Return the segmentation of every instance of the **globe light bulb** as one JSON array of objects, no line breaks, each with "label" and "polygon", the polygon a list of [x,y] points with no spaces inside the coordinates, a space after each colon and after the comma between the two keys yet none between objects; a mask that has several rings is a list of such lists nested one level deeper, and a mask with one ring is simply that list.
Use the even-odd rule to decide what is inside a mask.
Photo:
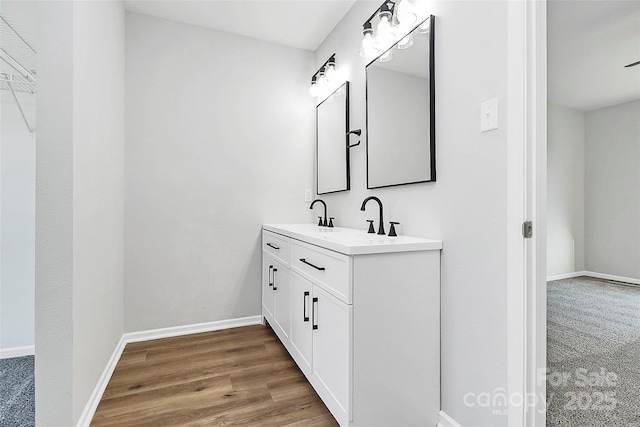
[{"label": "globe light bulb", "polygon": [[324,72],[321,72],[318,78],[317,83],[317,93],[319,98],[323,98],[326,96],[329,89],[329,85],[325,75]]},{"label": "globe light bulb", "polygon": [[381,14],[377,27],[375,41],[377,43],[381,46],[386,47],[390,45],[394,41],[395,37],[392,31],[390,20],[390,16],[386,14]]},{"label": "globe light bulb", "polygon": [[392,13],[388,3],[384,3],[380,8],[380,11],[378,15],[378,23],[376,29],[375,41],[383,50],[387,48],[394,42],[396,37],[393,32],[391,23],[392,17]]},{"label": "globe light bulb", "polygon": [[325,76],[328,82],[333,83],[336,79],[337,74],[335,69],[335,65],[333,64],[329,64],[326,71]]},{"label": "globe light bulb", "polygon": [[399,23],[404,27],[409,26],[416,22],[417,16],[413,10],[413,8],[409,1],[410,0],[401,0],[396,7],[397,8],[396,17]]},{"label": "globe light bulb", "polygon": [[375,41],[373,37],[373,32],[372,25],[370,21],[369,21],[364,24],[363,29],[363,38],[361,44],[361,48],[359,53],[361,57],[365,58],[369,58],[377,56],[379,52],[376,46]]},{"label": "globe light bulb", "polygon": [[376,46],[375,41],[373,37],[371,32],[364,34],[360,51],[360,56],[364,58],[370,58],[374,57],[378,55],[379,51]]}]

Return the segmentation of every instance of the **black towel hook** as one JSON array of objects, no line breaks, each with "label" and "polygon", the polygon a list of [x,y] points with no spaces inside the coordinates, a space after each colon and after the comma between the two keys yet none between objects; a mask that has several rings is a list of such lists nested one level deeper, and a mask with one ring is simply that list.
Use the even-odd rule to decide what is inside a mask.
[{"label": "black towel hook", "polygon": [[[354,134],[358,136],[361,136],[361,129],[358,129],[354,130],[348,131],[346,135],[348,136],[352,134]],[[352,148],[361,144],[359,139],[357,143],[352,145],[350,144],[349,143],[348,148]]]}]

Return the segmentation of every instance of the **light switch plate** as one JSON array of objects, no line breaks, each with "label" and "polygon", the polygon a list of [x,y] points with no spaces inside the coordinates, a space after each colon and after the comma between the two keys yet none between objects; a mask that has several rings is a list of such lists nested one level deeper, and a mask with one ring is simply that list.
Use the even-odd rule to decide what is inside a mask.
[{"label": "light switch plate", "polygon": [[484,132],[496,129],[498,128],[498,100],[499,99],[496,98],[486,101],[481,104],[481,115],[480,119],[481,123],[480,131]]},{"label": "light switch plate", "polygon": [[310,189],[305,189],[304,192],[304,201],[306,202],[310,202],[312,199],[312,190]]}]

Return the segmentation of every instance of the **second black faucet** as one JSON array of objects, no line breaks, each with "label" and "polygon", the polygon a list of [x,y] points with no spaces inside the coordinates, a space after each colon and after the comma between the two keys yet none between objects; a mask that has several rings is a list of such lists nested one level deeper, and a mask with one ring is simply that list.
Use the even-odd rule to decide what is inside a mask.
[{"label": "second black faucet", "polygon": [[[377,202],[379,206],[379,226],[377,234],[380,235],[385,235],[384,227],[383,212],[383,207],[382,203],[380,199],[374,196],[370,196],[366,198],[365,198],[360,209],[361,211],[365,211],[365,207],[367,203],[369,200],[373,200]],[[371,230],[372,228],[372,223],[370,229]]]},{"label": "second black faucet", "polygon": [[328,220],[327,211],[327,206],[325,202],[323,200],[319,199],[314,199],[316,200],[313,200],[309,208],[309,209],[313,209],[314,204],[318,202],[319,202],[323,205],[324,209],[324,219],[321,217],[319,217],[319,221],[318,226],[331,227],[333,227],[333,218],[330,219],[332,220]]}]

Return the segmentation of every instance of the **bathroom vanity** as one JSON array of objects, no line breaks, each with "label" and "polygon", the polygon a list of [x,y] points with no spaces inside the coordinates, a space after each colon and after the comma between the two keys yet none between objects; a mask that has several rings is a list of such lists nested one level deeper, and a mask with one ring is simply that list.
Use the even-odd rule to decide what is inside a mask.
[{"label": "bathroom vanity", "polygon": [[440,252],[443,242],[405,236],[389,237],[352,229],[319,227],[312,224],[263,225],[262,314],[341,426],[437,425],[440,406]]}]

